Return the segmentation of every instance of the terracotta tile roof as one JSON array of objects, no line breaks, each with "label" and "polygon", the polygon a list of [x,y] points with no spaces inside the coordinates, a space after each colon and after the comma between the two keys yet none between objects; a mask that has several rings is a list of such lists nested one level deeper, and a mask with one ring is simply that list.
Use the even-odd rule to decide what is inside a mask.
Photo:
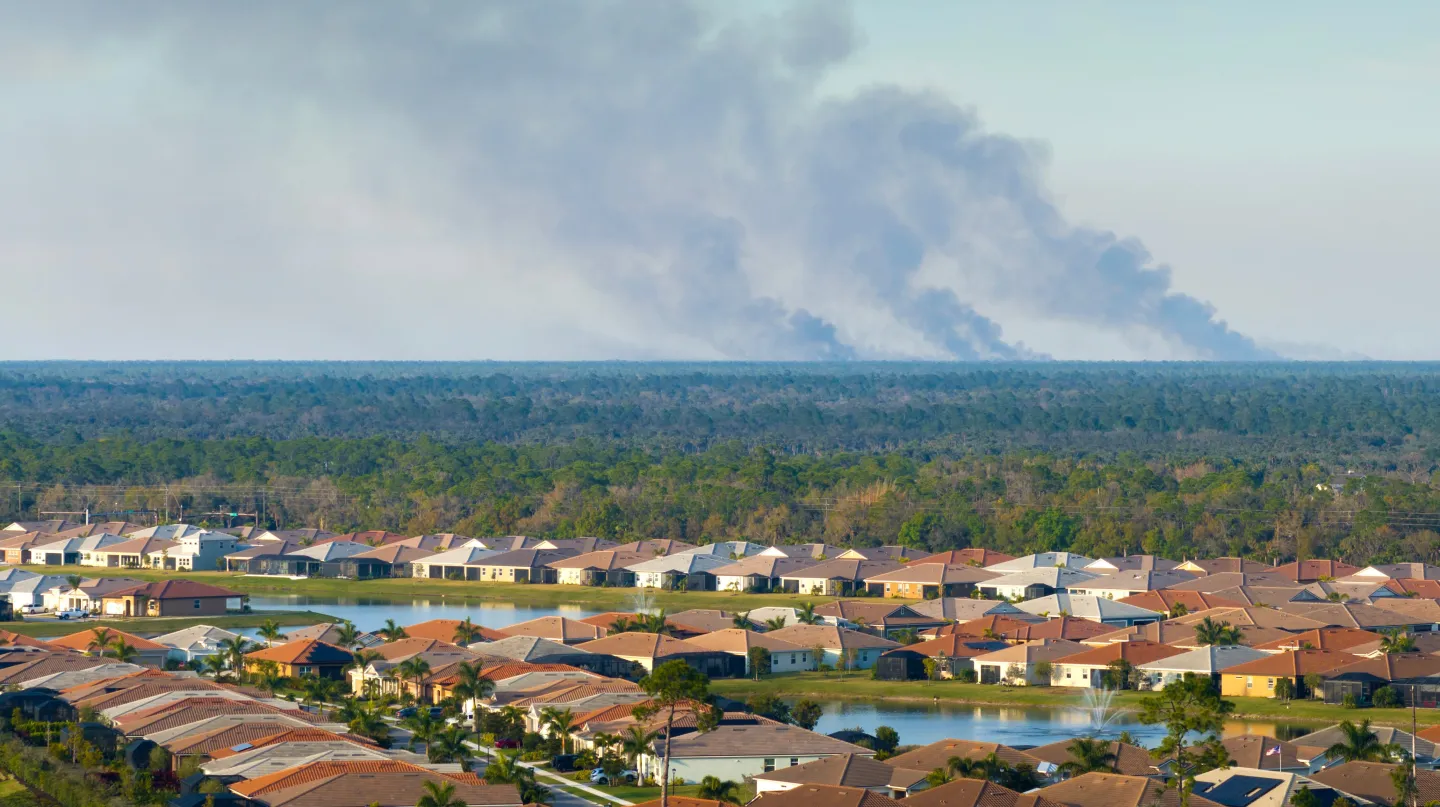
[{"label": "terracotta tile roof", "polygon": [[606,612],[577,620],[584,623],[608,629],[612,628],[617,618],[623,618],[627,621],[632,621],[639,615],[631,612]]},{"label": "terracotta tile roof", "polygon": [[762,647],[773,652],[808,652],[809,648],[771,635],[743,629],[728,628],[703,635],[684,640],[700,649],[720,651],[735,654],[747,654],[751,647]]},{"label": "terracotta tile roof", "polygon": [[318,728],[302,728],[294,727],[278,729],[274,726],[266,725],[270,732],[247,742],[249,747],[238,752],[233,746],[218,750],[210,754],[212,759],[221,759],[254,749],[286,743],[316,743],[341,741],[368,748],[379,748],[372,740],[347,734],[338,734]]},{"label": "terracotta tile roof", "polygon": [[917,561],[891,571],[875,574],[866,578],[866,583],[906,583],[913,584],[946,585],[960,583],[976,583],[999,577],[1000,573],[967,564],[951,564],[940,562],[921,562]]},{"label": "terracotta tile roof", "polygon": [[[364,760],[360,761],[326,761],[298,766],[233,784],[230,790],[247,797],[259,797],[269,792],[295,786],[306,782],[329,778],[336,775],[354,774],[408,773],[427,770],[416,765],[396,760]],[[440,778],[453,779],[444,775]]]},{"label": "terracotta tile roof", "polygon": [[178,579],[153,582],[138,586],[113,592],[106,596],[117,597],[142,595],[154,600],[209,598],[231,598],[243,596],[238,592],[191,580]]},{"label": "terracotta tile roof", "polygon": [[[1398,765],[1386,763],[1362,762],[1347,762],[1326,768],[1309,776],[1314,780],[1346,793],[1363,798],[1377,804],[1388,805],[1396,802],[1397,795],[1391,775]],[[1440,772],[1417,766],[1415,776],[1418,804],[1427,804],[1440,799]]]},{"label": "terracotta tile roof", "polygon": [[1246,606],[1237,608],[1217,608],[1188,614],[1171,620],[1176,623],[1194,625],[1208,617],[1217,622],[1225,622],[1237,627],[1249,626],[1281,629],[1292,632],[1297,632],[1327,627],[1327,622],[1276,609],[1257,606]]},{"label": "terracotta tile roof", "polygon": [[[448,643],[456,643],[455,630],[463,621],[452,619],[434,619],[404,627],[406,634],[413,639],[430,639]],[[478,640],[493,641],[504,638],[508,635],[498,630],[476,625]]]},{"label": "terracotta tile roof", "polygon": [[1284,652],[1226,669],[1223,675],[1249,675],[1302,677],[1311,673],[1326,673],[1343,666],[1354,663],[1359,658],[1351,654],[1332,650],[1301,650]]},{"label": "terracotta tile roof", "polygon": [[933,634],[937,636],[958,635],[977,637],[985,637],[987,632],[1002,636],[1008,631],[1021,629],[1037,623],[1032,619],[1025,619],[1015,615],[988,614],[978,618],[943,626],[934,630]]},{"label": "terracotta tile roof", "polygon": [[1112,643],[1104,646],[1092,648],[1058,659],[1056,663],[1064,665],[1080,665],[1105,666],[1114,661],[1122,659],[1136,665],[1165,658],[1185,652],[1183,649],[1144,640]]},{"label": "terracotta tile roof", "polygon": [[1119,599],[1118,602],[1133,605],[1163,613],[1170,613],[1178,606],[1183,606],[1187,612],[1195,612],[1217,607],[1240,607],[1247,604],[1238,600],[1233,600],[1211,593],[1196,591],[1182,591],[1170,589],[1143,592]]},{"label": "terracotta tile roof", "polygon": [[138,650],[160,650],[169,651],[166,646],[117,629],[93,628],[79,631],[75,633],[49,640],[50,645],[84,652],[94,648],[97,631],[107,629],[112,640],[121,639]]},{"label": "terracotta tile roof", "polygon": [[[446,774],[404,763],[377,761],[320,762],[299,766],[232,785],[231,791],[259,799],[273,807],[353,807],[366,804],[378,804],[384,807],[399,807],[415,804],[424,794],[425,782],[447,782],[455,785],[455,798],[469,805],[520,805],[519,791],[512,785],[487,785],[473,774]],[[266,783],[257,793],[254,787],[256,782]]]},{"label": "terracotta tile roof", "polygon": [[901,807],[901,802],[861,788],[839,787],[824,785],[805,784],[786,791],[768,791],[750,803],[764,807]]},{"label": "terracotta tile roof", "polygon": [[776,631],[770,631],[768,635],[804,647],[820,646],[829,649],[872,648],[892,649],[901,645],[899,643],[863,632],[826,625],[800,625],[796,624]]},{"label": "terracotta tile roof", "polygon": [[277,732],[277,726],[272,723],[247,723],[227,725],[195,734],[190,734],[174,738],[162,743],[173,755],[204,755],[209,756],[217,752],[224,751],[244,743],[251,743],[255,740],[273,735]]},{"label": "terracotta tile roof", "polygon": [[52,650],[56,647],[50,643],[40,639],[21,634],[11,631],[0,629],[0,644],[7,646],[18,646],[33,647]]},{"label": "terracotta tile roof", "polygon": [[1417,578],[1397,578],[1387,580],[1384,584],[1385,588],[1402,596],[1414,596],[1429,599],[1440,598],[1440,580],[1433,580]]},{"label": "terracotta tile roof", "polygon": [[[730,807],[725,803],[713,800],[671,795],[668,800],[671,807]],[[637,803],[632,807],[660,807],[661,803],[660,798]]]},{"label": "terracotta tile roof", "polygon": [[891,560],[864,560],[858,559],[839,559],[828,561],[782,574],[782,579],[803,579],[842,580],[852,582],[860,582],[874,575],[901,568],[902,564]]},{"label": "terracotta tile roof", "polygon": [[999,785],[987,781],[975,779],[957,779],[938,787],[928,788],[907,796],[904,802],[909,807],[911,799],[916,799],[914,807],[1063,807],[1057,802],[1034,794],[1021,794]]},{"label": "terracotta tile roof", "polygon": [[768,781],[864,788],[881,788],[894,785],[905,789],[924,780],[928,772],[899,768],[873,759],[873,757],[854,754],[839,754],[802,764],[777,769],[769,773],[757,774],[756,778]]},{"label": "terracotta tile roof", "polygon": [[152,734],[187,725],[215,716],[232,715],[281,714],[301,720],[315,717],[299,710],[284,710],[260,702],[217,698],[179,700],[167,708],[134,716],[127,716],[115,721],[115,726],[129,736]]},{"label": "terracotta tile roof", "polygon": [[936,562],[953,564],[976,565],[983,567],[1016,559],[1014,556],[988,549],[974,548],[968,548],[959,550],[953,550],[915,559],[911,563],[932,563]]},{"label": "terracotta tile roof", "polygon": [[1374,632],[1351,628],[1323,628],[1303,632],[1253,646],[1257,649],[1266,650],[1276,650],[1299,649],[1305,646],[1315,649],[1336,650],[1346,650],[1380,640],[1382,636]]},{"label": "terracotta tile roof", "polygon": [[1336,578],[1348,576],[1360,570],[1360,568],[1340,561],[1330,560],[1311,559],[1311,560],[1291,562],[1273,568],[1274,573],[1298,582],[1306,582],[1317,581],[1323,578]]},{"label": "terracotta tile roof", "polygon": [[1418,624],[1422,625],[1430,623],[1433,612],[1427,616],[1416,616],[1404,612],[1362,603],[1347,602],[1343,603],[1321,602],[1312,603],[1296,602],[1276,606],[1288,612],[1320,622],[1325,626],[1351,627],[1364,629],[1385,628],[1399,628]]},{"label": "terracotta tile roof", "polygon": [[1350,674],[1367,674],[1389,681],[1440,675],[1440,656],[1418,653],[1383,654],[1374,658],[1360,659],[1351,664],[1333,668],[1326,673],[1327,678]]},{"label": "terracotta tile roof", "polygon": [[[1146,749],[1117,741],[1107,743],[1107,751],[1115,756],[1114,773],[1135,776],[1149,776],[1158,774],[1155,761]],[[1073,740],[1069,739],[1026,750],[1030,755],[1057,766],[1076,759],[1070,751]]]},{"label": "terracotta tile roof", "polygon": [[610,632],[605,628],[559,616],[546,616],[500,628],[499,632],[507,636],[535,636],[569,644],[590,641],[604,637]]},{"label": "terracotta tile roof", "polygon": [[1000,760],[1012,766],[1024,763],[1036,767],[1041,760],[1025,752],[997,743],[952,739],[945,739],[928,744],[888,759],[885,763],[901,768],[930,771],[947,765],[951,757],[981,760],[993,753]]},{"label": "terracotta tile roof", "polygon": [[303,639],[247,653],[245,659],[257,661],[270,661],[287,664],[348,664],[353,658],[353,654],[343,648],[313,639]]},{"label": "terracotta tile roof", "polygon": [[[1178,792],[1159,781],[1148,777],[1098,773],[1087,773],[1035,791],[1037,795],[1073,807],[1176,807],[1179,803]],[[1217,803],[1193,793],[1189,800],[1191,807],[1219,807]]]},{"label": "terracotta tile roof", "polygon": [[635,632],[612,634],[612,635],[575,646],[587,652],[605,654],[633,658],[658,658],[678,654],[704,652],[682,640],[658,634]]},{"label": "terracotta tile roof", "polygon": [[977,639],[973,637],[951,635],[888,650],[885,655],[907,652],[912,652],[931,657],[967,658],[990,654],[1006,648],[1006,643],[1000,640]]},{"label": "terracotta tile roof", "polygon": [[1004,663],[1016,662],[1021,663],[1035,663],[1041,661],[1053,661],[1086,650],[1086,645],[1062,639],[1045,639],[1018,644],[976,657],[977,662]]}]

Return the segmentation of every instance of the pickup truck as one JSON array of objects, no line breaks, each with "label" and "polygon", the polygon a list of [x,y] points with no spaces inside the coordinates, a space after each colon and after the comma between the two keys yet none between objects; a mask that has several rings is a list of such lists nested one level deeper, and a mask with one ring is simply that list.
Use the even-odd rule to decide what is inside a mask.
[{"label": "pickup truck", "polygon": [[82,619],[90,618],[91,614],[87,611],[83,609],[71,609],[56,612],[56,617],[61,620]]}]

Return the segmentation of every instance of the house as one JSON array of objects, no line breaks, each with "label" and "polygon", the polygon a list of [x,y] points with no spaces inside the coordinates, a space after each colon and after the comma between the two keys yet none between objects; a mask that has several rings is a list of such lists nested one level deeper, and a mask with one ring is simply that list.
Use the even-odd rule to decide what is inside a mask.
[{"label": "house", "polygon": [[867,633],[829,625],[791,625],[779,630],[771,631],[766,635],[802,647],[819,648],[822,654],[817,663],[827,664],[836,669],[868,669],[874,666],[883,652],[902,646],[897,642]]},{"label": "house", "polygon": [[590,653],[613,656],[639,665],[647,671],[652,671],[656,665],[678,658],[712,678],[744,677],[748,662],[727,652],[708,650],[665,635],[639,632],[613,634],[603,638],[577,645],[576,649]]},{"label": "house", "polygon": [[364,807],[369,804],[384,807],[405,807],[418,803],[426,793],[425,784],[431,782],[452,787],[455,799],[471,807],[520,807],[521,799],[516,785],[488,785],[473,774],[443,773],[398,760],[381,761],[363,760],[359,761],[328,761],[303,764],[278,772],[228,785],[232,793],[272,807]]},{"label": "house", "polygon": [[1094,562],[1094,559],[1068,552],[1047,552],[1035,554],[1000,562],[987,567],[993,571],[1007,574],[1045,568],[1063,568],[1081,572],[1085,567]]},{"label": "house", "polygon": [[1240,645],[1210,645],[1134,666],[1145,676],[1146,686],[1156,691],[1189,675],[1202,676],[1218,683],[1221,672],[1241,664],[1268,657],[1265,651]]},{"label": "house", "polygon": [[113,645],[121,641],[135,649],[134,663],[147,666],[161,667],[169,653],[169,647],[120,630],[103,628],[96,628],[83,630],[47,641],[53,647],[99,656],[109,652],[109,649],[100,647],[99,642],[103,639],[108,639]]},{"label": "house", "polygon": [[1075,595],[1090,595],[1117,600],[1147,592],[1167,589],[1175,585],[1195,579],[1194,575],[1179,570],[1157,571],[1127,571],[1123,570],[1103,575],[1088,581],[1069,587],[1068,592]]},{"label": "house", "polygon": [[[1155,776],[1160,773],[1155,760],[1146,749],[1131,744],[1116,741],[1108,743],[1106,750],[1114,756],[1111,773],[1139,777]],[[1057,768],[1068,762],[1077,761],[1071,751],[1073,740],[1066,739],[1058,742],[1027,749],[1028,754]]]},{"label": "house", "polygon": [[1239,600],[1233,600],[1205,592],[1166,590],[1140,592],[1120,599],[1119,602],[1166,614],[1171,617],[1177,617],[1190,613],[1221,607],[1240,607],[1250,604]]},{"label": "house", "polygon": [[1018,603],[1018,607],[1025,612],[1041,616],[1066,615],[1114,627],[1125,627],[1161,621],[1163,614],[1100,596],[1065,593],[1058,593]]},{"label": "house", "polygon": [[758,556],[788,558],[818,562],[838,557],[845,549],[821,543],[804,543],[772,546],[760,552]]},{"label": "house", "polygon": [[12,609],[18,609],[30,606],[43,606],[45,593],[63,584],[68,585],[67,577],[52,575],[36,575],[32,573],[24,573],[24,575],[16,574],[0,581],[0,594],[8,595],[8,601]]},{"label": "house", "polygon": [[752,648],[760,647],[768,651],[770,660],[769,668],[762,672],[775,673],[815,670],[818,664],[810,647],[798,645],[775,636],[737,628],[727,628],[684,640],[686,644],[708,651],[727,653],[745,659],[745,675],[753,675],[749,654]]},{"label": "house", "polygon": [[1148,554],[1100,558],[1086,565],[1082,570],[1103,575],[1108,575],[1120,572],[1139,572],[1168,571],[1177,569],[1180,564],[1175,561]]},{"label": "house", "polygon": [[261,573],[297,577],[339,577],[342,572],[342,562],[349,558],[370,552],[374,548],[367,544],[345,540],[343,537],[286,552],[270,562]]},{"label": "house", "polygon": [[[672,778],[688,783],[700,782],[706,775],[733,781],[811,762],[827,757],[843,754],[873,757],[873,751],[794,726],[747,716],[732,723],[722,720],[721,724],[708,732],[690,731],[670,738],[670,773]],[[661,776],[659,756],[652,751],[641,756],[638,769],[643,777]]]},{"label": "house", "polygon": [[[1391,805],[1400,802],[1393,775],[1399,765],[1395,763],[1365,762],[1356,761],[1338,764],[1309,774],[1309,778],[1342,792],[1379,805]],[[1416,793],[1414,803],[1426,805],[1440,799],[1440,772],[1418,767],[1413,772]]]},{"label": "house", "polygon": [[[1413,748],[1415,761],[1419,767],[1432,767],[1435,760],[1440,757],[1440,750],[1435,743],[1420,736],[1394,727],[1375,725],[1370,729],[1382,745],[1394,745],[1408,752]],[[1302,748],[1327,749],[1336,744],[1344,741],[1345,737],[1341,726],[1337,724],[1298,737],[1292,738],[1291,742]]]},{"label": "house", "polygon": [[68,580],[43,592],[43,604],[45,609],[53,612],[64,610],[83,610],[93,613],[100,613],[104,594],[141,585],[145,581],[131,578],[84,578],[78,588],[72,588]]},{"label": "house", "polygon": [[717,541],[709,544],[705,544],[674,553],[698,554],[711,555],[732,560],[737,560],[756,555],[771,548],[767,545],[748,541]]},{"label": "house", "polygon": [[223,568],[224,556],[239,550],[242,545],[235,536],[223,532],[204,530],[173,539],[176,546],[154,550],[146,554],[146,565],[152,568],[209,571]]},{"label": "house", "polygon": [[1298,633],[1290,634],[1282,638],[1254,645],[1255,649],[1274,652],[1303,649],[1321,649],[1348,652],[1356,652],[1355,648],[1378,642],[1383,638],[1379,633],[1353,628],[1319,628]]},{"label": "house", "polygon": [[[1041,639],[1000,649],[974,657],[971,661],[980,683],[997,684],[1007,681],[1032,685],[1047,686],[1051,684],[1054,672],[1059,669],[1053,665],[1060,659],[1084,651],[1086,646],[1076,642],[1062,639]],[[1050,664],[1051,674],[1041,675],[1044,668],[1036,669],[1041,662]]]},{"label": "house", "polygon": [[1132,667],[1185,652],[1178,648],[1141,640],[1108,644],[1091,648],[1057,660],[1054,664],[1057,670],[1053,681],[1054,685],[1087,688],[1121,688],[1106,680],[1113,664],[1124,661]]},{"label": "house", "polygon": [[1057,802],[1029,793],[1021,794],[1000,785],[985,780],[960,778],[936,787],[921,790],[909,798],[919,798],[916,803],[906,807],[1065,807]]},{"label": "house", "polygon": [[[1090,772],[1038,789],[1033,795],[1070,807],[1177,807],[1180,803],[1178,793],[1157,778],[1106,773]],[[1189,807],[1223,807],[1219,803],[1192,794],[1189,799]]]},{"label": "house", "polygon": [[925,789],[927,772],[901,768],[875,761],[873,757],[847,753],[834,755],[794,766],[778,767],[773,771],[753,776],[758,797],[768,793],[788,791],[802,785],[821,785],[863,789],[871,792],[898,798]]},{"label": "house", "polygon": [[876,547],[853,547],[845,550],[838,555],[837,559],[854,560],[889,561],[903,564],[908,562],[911,551],[902,546],[885,545]]},{"label": "house", "polygon": [[613,547],[615,551],[641,555],[648,558],[687,551],[697,548],[692,544],[673,539],[646,539]]},{"label": "house", "polygon": [[927,600],[942,597],[970,597],[980,582],[993,579],[1000,574],[971,565],[938,563],[912,563],[897,569],[873,575],[865,579],[866,588],[881,584],[883,596],[890,598],[923,599]]},{"label": "house", "polygon": [[482,562],[488,558],[501,554],[501,551],[486,548],[477,540],[446,551],[412,562],[412,576],[418,578],[477,581],[481,579]]},{"label": "house", "polygon": [[[1381,687],[1391,686],[1404,704],[1409,705],[1411,691],[1419,684],[1432,691],[1440,688],[1440,656],[1412,652],[1406,653],[1380,654],[1372,658],[1358,659],[1352,663],[1324,672],[1323,696],[1326,703],[1343,704],[1349,696],[1359,706],[1369,705],[1374,691]],[[1425,702],[1426,698],[1422,695],[1415,705]]]},{"label": "house", "polygon": [[1170,620],[1177,624],[1196,625],[1208,618],[1215,622],[1223,622],[1239,628],[1251,627],[1270,628],[1282,630],[1292,633],[1299,633],[1329,626],[1326,621],[1306,617],[1273,608],[1248,606],[1240,608],[1218,608],[1205,611],[1195,612]]},{"label": "house", "polygon": [[407,636],[411,638],[432,639],[462,645],[469,645],[476,642],[498,641],[513,635],[505,631],[485,627],[469,622],[467,617],[466,621],[451,619],[434,619],[404,627]]},{"label": "house", "polygon": [[121,542],[96,548],[82,553],[79,563],[84,566],[111,568],[146,568],[147,559],[155,554],[178,548],[178,542],[160,538],[139,538],[131,537]]},{"label": "house", "polygon": [[952,550],[914,559],[911,563],[940,563],[987,567],[1014,560],[1014,556],[992,550],[980,548],[965,548],[967,549]]},{"label": "house", "polygon": [[1274,571],[1272,567],[1257,561],[1233,557],[1216,558],[1199,560],[1184,560],[1176,568],[1203,576],[1221,573],[1266,573]]},{"label": "house", "polygon": [[951,758],[982,760],[992,755],[1009,766],[1016,767],[1022,764],[1039,769],[1043,762],[1025,752],[998,743],[955,739],[943,739],[905,752],[890,758],[885,762],[898,768],[930,771],[947,767]]},{"label": "house", "polygon": [[[340,632],[342,623],[321,623],[311,626],[286,630],[287,641],[296,641],[304,639],[314,639],[339,646],[345,646],[342,642]],[[372,648],[384,642],[383,638],[374,633],[366,632],[360,632],[353,647],[358,648]]]},{"label": "house", "polygon": [[281,677],[315,676],[343,681],[345,668],[351,664],[354,657],[349,650],[312,639],[302,639],[254,651],[245,655],[244,667],[248,673],[259,669],[267,662],[274,662]]},{"label": "house", "polygon": [[1281,678],[1289,678],[1293,684],[1293,697],[1298,698],[1309,697],[1310,690],[1304,679],[1312,673],[1323,674],[1358,661],[1358,656],[1332,650],[1295,650],[1282,652],[1226,669],[1221,678],[1221,694],[1227,697],[1239,696],[1275,698],[1275,682]]},{"label": "house", "polygon": [[[425,756],[404,750],[382,749],[372,741],[347,734],[342,735],[319,729],[287,727],[232,747],[216,749],[201,769],[205,775],[216,777],[236,777],[240,779],[253,779],[293,767],[298,764],[342,760],[388,760],[395,759],[449,772],[449,766],[428,765]],[[455,764],[452,771],[459,772],[459,765]]]},{"label": "house", "polygon": [[1353,573],[1344,579],[1363,582],[1374,581],[1384,581],[1394,579],[1411,579],[1440,580],[1440,566],[1430,564],[1414,562],[1383,564],[1368,566]]},{"label": "house", "polygon": [[221,653],[221,642],[237,639],[240,635],[220,628],[203,625],[196,625],[156,637],[152,640],[170,648],[168,658],[183,664]]},{"label": "house", "polygon": [[781,574],[782,589],[789,592],[821,596],[848,596],[860,592],[883,594],[883,584],[867,584],[867,578],[902,568],[899,562],[887,560],[867,560],[856,558],[841,558]]},{"label": "house", "polygon": [[284,558],[286,554],[304,546],[300,543],[285,541],[263,541],[224,556],[225,571],[249,574],[266,574],[286,568]]},{"label": "house", "polygon": [[579,553],[563,549],[536,549],[511,550],[483,558],[478,563],[480,581],[530,584],[556,583],[558,575],[548,564]]},{"label": "house", "polygon": [[1362,570],[1358,567],[1339,561],[1331,560],[1311,559],[1303,561],[1297,561],[1273,567],[1273,572],[1298,583],[1308,583],[1347,577]]},{"label": "house", "polygon": [[29,521],[16,521],[3,528],[5,532],[29,533],[40,532],[51,534],[75,527],[79,525],[64,519],[51,519],[53,520]]},{"label": "house", "polygon": [[1330,807],[1343,796],[1352,804],[1360,803],[1351,795],[1336,790],[1313,779],[1294,773],[1269,769],[1246,769],[1232,767],[1207,771],[1197,775],[1191,800],[1193,806],[1197,798],[1224,807],[1289,807],[1293,804],[1295,795],[1301,788],[1307,788],[1319,807]]},{"label": "house", "polygon": [[[1195,626],[1166,621],[1133,626],[1105,633],[1080,640],[1092,646],[1097,646],[1113,642],[1141,639],[1185,649],[1193,649],[1202,646],[1197,637],[1197,632]],[[1264,634],[1258,634],[1257,638],[1266,641],[1290,635],[1284,631],[1264,629],[1237,628],[1243,632],[1240,644],[1252,647],[1254,643],[1244,631],[1264,630]]]},{"label": "house", "polygon": [[605,637],[610,632],[605,628],[559,616],[547,616],[515,624],[499,629],[498,632],[507,636],[531,636],[543,638],[569,645],[576,645]]},{"label": "house", "polygon": [[1245,734],[1222,738],[1221,744],[1228,754],[1234,767],[1275,770],[1292,773],[1311,774],[1320,767],[1317,763],[1325,759],[1323,755],[1314,759],[1304,758],[1311,756],[1308,752],[1302,756],[1301,749],[1293,743],[1262,735]]},{"label": "house", "polygon": [[133,538],[159,538],[167,540],[177,540],[182,537],[196,533],[201,532],[203,528],[193,525],[182,523],[158,525],[134,531],[127,534]]},{"label": "house", "polygon": [[1040,567],[1009,573],[980,583],[978,587],[983,596],[990,598],[1032,600],[1068,590],[1072,587],[1094,579],[1096,575],[1064,567]]},{"label": "house", "polygon": [[1369,604],[1349,602],[1291,602],[1276,606],[1279,610],[1320,622],[1325,626],[1358,628],[1368,630],[1395,630],[1425,632],[1436,631],[1440,626],[1435,621],[1440,615],[1435,609],[1439,606],[1428,601],[1410,601],[1400,598],[1396,598],[1383,608]]},{"label": "house", "polygon": [[162,582],[154,582],[114,591],[101,596],[102,613],[110,615],[164,617],[187,616],[225,616],[232,599],[238,608],[243,597],[241,593],[191,580],[167,580]]},{"label": "house", "polygon": [[[737,627],[738,614],[716,609],[689,609],[667,615],[667,624],[675,637],[684,639],[726,629]],[[747,627],[753,629],[758,629],[753,619]]]},{"label": "house", "polygon": [[717,591],[735,591],[764,592],[777,591],[783,588],[782,577],[818,565],[820,561],[809,557],[792,557],[771,554],[767,552],[715,568],[711,572],[715,578]]},{"label": "house", "polygon": [[434,552],[409,546],[403,542],[385,545],[340,560],[339,577],[361,580],[411,577],[412,564],[434,557]]},{"label": "house", "polygon": [[946,597],[912,604],[908,606],[912,612],[931,618],[958,622],[963,622],[989,615],[1017,615],[1028,619],[1029,615],[1013,604],[1005,601],[968,598],[958,598]]},{"label": "house", "polygon": [[[787,791],[772,791],[752,801],[750,805],[769,807],[899,807],[899,802],[887,796],[864,789],[811,784],[804,784]],[[650,803],[650,807],[656,807],[659,801]]]},{"label": "house", "polygon": [[0,557],[4,562],[13,566],[29,562],[29,552],[31,548],[53,540],[53,536],[47,533],[29,532],[16,534],[6,531],[4,540],[0,542]]},{"label": "house", "polygon": [[933,663],[935,675],[940,678],[953,678],[965,670],[974,670],[973,658],[1009,647],[1005,642],[995,639],[978,639],[951,635],[889,650],[882,654],[876,665],[876,678],[883,680],[926,680],[931,677],[926,668],[926,660]]},{"label": "house", "polygon": [[909,605],[890,602],[862,600],[837,600],[815,607],[814,613],[818,616],[832,620],[837,624],[871,632],[884,636],[890,636],[899,631],[923,631],[944,626],[945,620],[921,614]]},{"label": "house", "polygon": [[79,565],[83,557],[98,550],[127,542],[129,539],[122,536],[106,533],[100,533],[86,537],[73,537],[51,542],[38,542],[28,549],[28,562],[33,564],[48,565]]},{"label": "house", "polygon": [[601,550],[551,562],[549,566],[557,572],[556,583],[564,585],[604,586],[615,587],[633,587],[635,583],[635,574],[629,567],[647,560],[653,556],[615,550]]},{"label": "house", "polygon": [[717,555],[700,552],[690,551],[655,558],[630,565],[629,570],[634,576],[634,585],[639,588],[652,588],[694,591],[715,590],[717,583],[714,570],[733,564],[728,555]]}]

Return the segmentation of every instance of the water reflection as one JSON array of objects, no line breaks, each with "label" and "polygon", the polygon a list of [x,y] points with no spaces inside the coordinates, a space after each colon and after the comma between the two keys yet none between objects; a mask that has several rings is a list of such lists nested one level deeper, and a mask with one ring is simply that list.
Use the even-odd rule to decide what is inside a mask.
[{"label": "water reflection", "polygon": [[573,606],[541,607],[519,606],[513,604],[427,598],[400,600],[380,598],[332,598],[297,595],[251,596],[249,601],[254,610],[298,610],[311,609],[353,622],[360,630],[374,630],[382,628],[388,618],[403,626],[434,619],[463,619],[467,617],[480,626],[498,628],[540,617],[559,615],[575,619],[584,618],[602,612]]}]

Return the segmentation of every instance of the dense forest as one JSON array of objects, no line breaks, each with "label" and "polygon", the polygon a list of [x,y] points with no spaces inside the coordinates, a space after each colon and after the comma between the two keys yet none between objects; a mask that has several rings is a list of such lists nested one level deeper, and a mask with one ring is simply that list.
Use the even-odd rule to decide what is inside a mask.
[{"label": "dense forest", "polygon": [[1433,485],[1440,428],[1440,367],[1427,365],[987,365],[61,364],[0,364],[0,485],[0,515],[32,517],[55,511],[129,512],[130,520],[177,519],[223,523],[228,512],[254,513],[267,525],[487,534],[819,541],[864,545],[900,542],[925,550],[985,545],[1014,553],[1059,548],[1093,554],[1147,551],[1174,556],[1241,554],[1268,560],[1327,555],[1357,561],[1440,558],[1440,491]]}]

